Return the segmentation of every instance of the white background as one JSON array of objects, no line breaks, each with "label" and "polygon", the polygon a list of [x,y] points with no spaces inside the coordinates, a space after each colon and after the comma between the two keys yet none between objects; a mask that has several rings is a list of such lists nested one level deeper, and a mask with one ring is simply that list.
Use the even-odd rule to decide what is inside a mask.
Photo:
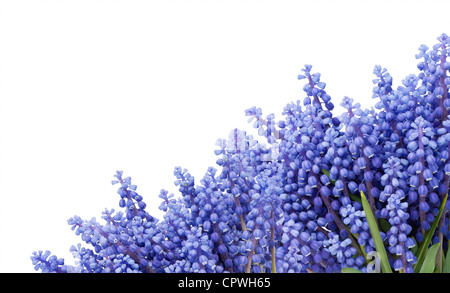
[{"label": "white background", "polygon": [[251,131],[243,110],[253,106],[261,107],[264,114],[274,113],[278,119],[285,104],[304,97],[302,90],[304,82],[296,80],[304,63],[313,64],[313,72],[320,72],[339,114],[342,110],[338,104],[345,95],[367,107],[372,106],[372,68],[377,64],[387,67],[394,79],[395,88],[409,73],[417,73],[415,55],[420,44],[434,45],[441,33],[450,34],[450,1],[258,1],[170,0],[152,1],[78,0],[30,1],[12,0],[0,3],[0,272],[34,272],[30,259],[31,251],[48,249],[72,265],[70,246],[82,241],[70,229],[66,221],[75,214],[87,219],[95,216],[99,221],[103,208],[118,208],[117,187],[109,184],[116,170],[123,170],[125,176],[130,176],[152,212],[158,217],[159,191],[164,188],[177,195],[173,173],[174,166],[186,167],[199,180],[209,166],[215,166],[215,140],[226,136],[235,127]]}]

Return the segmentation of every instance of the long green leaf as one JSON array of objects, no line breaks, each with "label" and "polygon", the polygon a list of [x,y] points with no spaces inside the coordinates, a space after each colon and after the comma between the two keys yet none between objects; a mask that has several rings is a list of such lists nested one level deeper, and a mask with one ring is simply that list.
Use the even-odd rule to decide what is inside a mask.
[{"label": "long green leaf", "polygon": [[433,223],[430,228],[426,233],[424,237],[424,239],[420,246],[416,256],[417,260],[416,264],[414,266],[414,272],[419,272],[421,269],[422,264],[425,258],[428,248],[437,226],[443,213],[445,206],[447,200],[448,194],[447,194],[440,205],[439,212]]},{"label": "long green leaf", "polygon": [[349,197],[354,201],[361,203],[361,198],[354,194],[350,192],[349,193]]},{"label": "long green leaf", "polygon": [[353,268],[347,267],[346,268],[342,268],[341,272],[344,273],[364,273],[361,271]]},{"label": "long green leaf", "polygon": [[429,248],[427,252],[419,273],[432,273],[435,271],[436,261],[436,255],[440,245],[440,243],[435,244]]},{"label": "long green leaf", "polygon": [[443,273],[450,273],[450,254],[448,250],[447,253],[445,257],[445,260],[443,266]]},{"label": "long green leaf", "polygon": [[410,249],[410,250],[416,257],[418,250],[418,248],[417,241],[414,236],[411,236],[414,240],[416,244],[411,248]]},{"label": "long green leaf", "polygon": [[391,227],[391,225],[386,219],[381,218],[378,222],[380,226],[380,228],[384,233],[385,231],[385,233],[389,231]]},{"label": "long green leaf", "polygon": [[379,256],[381,268],[382,268],[382,272],[387,273],[392,273],[392,269],[391,269],[385,248],[379,231],[375,217],[365,196],[361,190],[361,200],[362,204],[366,217],[372,236],[375,246],[377,252]]}]

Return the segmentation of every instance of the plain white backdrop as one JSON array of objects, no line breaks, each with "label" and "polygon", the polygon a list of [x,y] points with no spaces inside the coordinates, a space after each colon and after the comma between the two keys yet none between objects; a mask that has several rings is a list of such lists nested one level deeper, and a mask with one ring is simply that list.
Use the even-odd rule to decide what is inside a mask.
[{"label": "plain white backdrop", "polygon": [[313,72],[320,72],[335,105],[337,114],[342,112],[339,103],[344,96],[349,96],[366,107],[372,106],[372,68],[377,64],[387,68],[394,79],[395,88],[409,73],[417,73],[415,55],[420,44],[434,45],[439,34],[450,33],[450,22],[444,11],[450,11],[450,1],[347,1],[181,0],[142,1],[126,0],[29,0],[2,0],[0,7],[0,272],[34,272],[30,259],[31,251],[47,249],[73,265],[69,247],[82,241],[70,229],[66,220],[73,215],[100,220],[103,208],[118,208],[117,187],[109,184],[116,170],[123,170],[125,176],[130,176],[154,215],[160,217],[158,193],[162,188],[179,195],[174,183],[173,169],[176,165],[186,168],[199,180],[210,166],[216,166],[215,143],[218,138],[227,138],[229,131],[236,127],[252,132],[243,111],[252,106],[262,107],[264,114],[274,113],[279,119],[285,104],[303,98],[303,81],[296,80],[304,64],[313,64]]}]

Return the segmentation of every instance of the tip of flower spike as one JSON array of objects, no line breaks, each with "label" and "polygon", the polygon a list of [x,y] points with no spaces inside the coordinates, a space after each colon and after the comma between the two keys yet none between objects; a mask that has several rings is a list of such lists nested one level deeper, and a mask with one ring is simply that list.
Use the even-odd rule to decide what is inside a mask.
[{"label": "tip of flower spike", "polygon": [[301,70],[305,72],[305,73],[309,73],[311,71],[312,67],[313,66],[309,64],[305,64],[303,69]]},{"label": "tip of flower spike", "polygon": [[442,34],[437,38],[439,42],[444,43],[447,41],[448,41],[448,36],[444,33]]},{"label": "tip of flower spike", "polygon": [[123,172],[123,171],[118,170],[114,176],[115,177],[120,180],[122,178]]}]

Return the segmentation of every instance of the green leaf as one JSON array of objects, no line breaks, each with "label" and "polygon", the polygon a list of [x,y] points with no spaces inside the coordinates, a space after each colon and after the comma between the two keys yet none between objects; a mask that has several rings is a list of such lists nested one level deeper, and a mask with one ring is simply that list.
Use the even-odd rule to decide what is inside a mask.
[{"label": "green leaf", "polygon": [[419,273],[433,273],[435,269],[436,263],[436,255],[440,245],[440,243],[435,244],[429,248],[427,252]]},{"label": "green leaf", "polygon": [[354,194],[350,192],[349,191],[349,196],[353,201],[357,201],[357,202],[361,203],[361,198]]},{"label": "green leaf", "polygon": [[443,213],[445,206],[447,200],[448,194],[447,194],[441,204],[439,210],[439,212],[433,223],[430,228],[426,233],[424,237],[424,239],[419,248],[416,255],[417,261],[415,265],[414,266],[414,272],[417,272],[421,270],[422,263],[424,262],[425,256],[427,253],[428,247],[430,243],[439,221]]},{"label": "green leaf", "polygon": [[352,268],[348,267],[346,268],[342,268],[341,272],[344,273],[363,273],[362,271]]},{"label": "green leaf", "polygon": [[387,255],[377,224],[377,222],[368,202],[363,192],[361,190],[361,201],[372,236],[375,246],[377,252],[379,256],[382,272],[387,273],[392,273],[392,269],[391,269]]},{"label": "green leaf", "polygon": [[443,266],[443,273],[450,273],[450,257],[449,252],[447,252]]},{"label": "green leaf", "polygon": [[389,231],[391,227],[391,225],[386,219],[381,218],[378,222],[379,222],[380,228],[384,233],[385,231],[385,233]]},{"label": "green leaf", "polygon": [[414,240],[416,244],[411,248],[410,249],[412,253],[416,256],[418,251],[418,247],[417,243],[418,243],[414,236],[411,236]]}]

